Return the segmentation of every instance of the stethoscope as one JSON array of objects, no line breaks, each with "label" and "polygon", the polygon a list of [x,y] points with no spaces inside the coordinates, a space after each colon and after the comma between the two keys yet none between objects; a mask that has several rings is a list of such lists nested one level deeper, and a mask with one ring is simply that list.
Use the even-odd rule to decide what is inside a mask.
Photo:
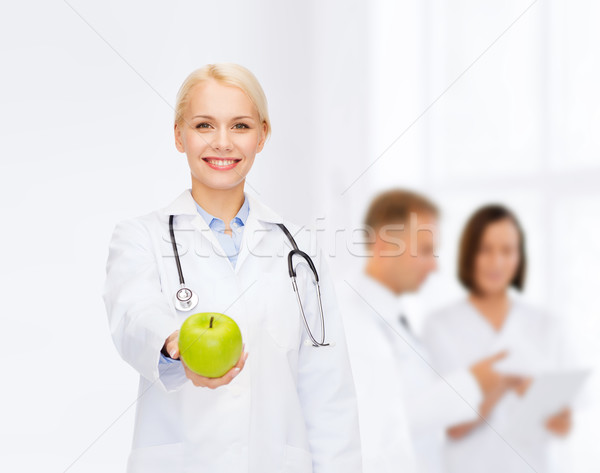
[{"label": "stethoscope", "polygon": [[[277,223],[289,240],[293,248],[288,254],[288,270],[289,274],[307,334],[315,347],[322,346],[329,346],[329,343],[324,343],[325,333],[324,315],[322,305],[318,273],[314,264],[309,255],[299,249],[293,237],[285,225],[281,223]],[[313,273],[319,307],[321,326],[321,340],[319,343],[313,335],[308,323],[303,307],[296,280],[296,271],[293,265],[293,257],[297,255],[305,260]],[[170,215],[169,222],[169,226],[170,236],[179,276],[180,288],[176,293],[174,297],[174,305],[177,310],[186,312],[192,310],[197,306],[199,299],[197,295],[190,288],[186,287],[176,243],[173,228],[173,221],[174,215]]]}]

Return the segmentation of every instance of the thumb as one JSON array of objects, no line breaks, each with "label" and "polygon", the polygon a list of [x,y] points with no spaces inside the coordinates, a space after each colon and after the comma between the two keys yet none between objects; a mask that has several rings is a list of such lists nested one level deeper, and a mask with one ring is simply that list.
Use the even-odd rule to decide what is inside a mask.
[{"label": "thumb", "polygon": [[179,351],[178,344],[176,343],[171,342],[167,348],[167,350],[171,358],[175,359],[179,358]]}]

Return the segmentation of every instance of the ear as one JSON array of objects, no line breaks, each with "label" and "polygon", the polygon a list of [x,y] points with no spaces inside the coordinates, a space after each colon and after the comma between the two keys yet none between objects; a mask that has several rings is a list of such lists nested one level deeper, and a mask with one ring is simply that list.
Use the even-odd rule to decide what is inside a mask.
[{"label": "ear", "polygon": [[266,122],[263,121],[261,129],[261,137],[257,147],[257,151],[256,152],[257,154],[261,152],[264,146],[266,140],[267,126]]},{"label": "ear", "polygon": [[365,240],[367,246],[368,252],[371,258],[379,256],[379,254],[381,251],[381,239],[378,234],[377,230],[372,229],[369,230]]},{"label": "ear", "polygon": [[385,249],[385,242],[381,237],[379,233],[379,230],[377,230],[375,236],[375,238],[373,242],[371,248],[373,257],[374,256],[380,256],[381,252]]},{"label": "ear", "polygon": [[178,151],[184,154],[185,150],[182,139],[181,135],[181,131],[178,125],[176,123],[174,126],[174,131],[175,145]]}]

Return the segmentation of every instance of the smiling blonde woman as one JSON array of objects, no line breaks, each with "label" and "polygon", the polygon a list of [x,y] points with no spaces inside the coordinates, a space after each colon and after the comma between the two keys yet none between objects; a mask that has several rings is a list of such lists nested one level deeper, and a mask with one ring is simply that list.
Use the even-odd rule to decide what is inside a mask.
[{"label": "smiling blonde woman", "polygon": [[[325,330],[330,346],[314,347],[305,332],[288,274],[288,239],[278,224],[286,224],[301,249],[308,251],[310,238],[298,234],[300,227],[284,219],[245,189],[245,180],[271,131],[266,98],[255,76],[242,66],[227,63],[207,65],[191,73],[178,91],[174,129],[176,149],[187,156],[192,184],[167,206],[144,215],[117,222],[110,243],[104,296],[112,337],[121,357],[140,374],[134,437],[128,464],[129,473],[176,472],[240,472],[357,473],[362,469],[355,395],[344,336],[331,279],[322,253],[317,250],[314,260],[320,278]],[[236,320],[247,348],[233,368],[220,378],[206,378],[191,372],[180,358],[178,346],[179,327],[189,315],[200,312],[221,312]],[[307,319],[314,333],[320,335],[320,318],[311,272],[306,264],[296,263],[297,279]],[[197,307],[184,312],[175,306],[173,296],[181,286],[170,237],[169,220],[171,215],[186,286],[198,295]]]}]

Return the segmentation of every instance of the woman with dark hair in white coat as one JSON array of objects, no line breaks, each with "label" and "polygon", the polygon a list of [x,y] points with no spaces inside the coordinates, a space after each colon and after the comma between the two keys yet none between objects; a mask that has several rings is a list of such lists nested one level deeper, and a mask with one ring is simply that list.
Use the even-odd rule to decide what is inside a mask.
[{"label": "woman with dark hair in white coat", "polygon": [[[462,235],[459,253],[459,279],[468,292],[466,298],[432,315],[424,325],[423,336],[433,363],[442,375],[468,365],[478,359],[500,350],[507,351],[507,362],[512,356],[513,366],[519,366],[522,374],[540,369],[540,362],[548,369],[559,368],[565,361],[565,332],[557,319],[527,304],[510,287],[520,291],[524,286],[526,266],[525,238],[521,225],[512,211],[500,205],[490,205],[477,210],[468,221]],[[511,416],[531,382],[529,375],[523,374],[511,385],[506,385],[487,410],[487,414],[448,428],[444,456],[446,468],[449,473],[492,473],[547,472],[547,446],[551,436],[564,436],[569,432],[571,421],[570,409],[565,409],[550,415],[542,425],[527,434],[526,439],[515,430],[515,420]]]}]

